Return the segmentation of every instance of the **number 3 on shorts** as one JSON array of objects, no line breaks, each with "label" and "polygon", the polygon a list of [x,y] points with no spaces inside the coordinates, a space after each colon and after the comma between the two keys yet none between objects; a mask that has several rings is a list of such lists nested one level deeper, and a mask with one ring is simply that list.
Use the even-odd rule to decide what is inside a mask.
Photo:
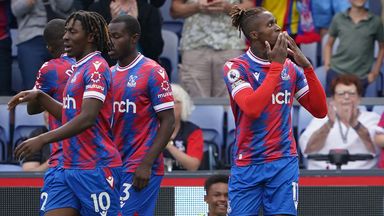
[{"label": "number 3 on shorts", "polygon": [[123,207],[125,203],[125,201],[127,201],[128,200],[130,195],[129,192],[130,187],[131,189],[132,184],[126,183],[124,183],[123,186],[124,190],[123,191],[124,196],[121,196],[120,199],[120,203],[121,207]]},{"label": "number 3 on shorts", "polygon": [[97,194],[91,194],[91,197],[93,200],[95,212],[100,212],[100,208],[101,209],[103,213],[104,212],[108,210],[110,206],[110,197],[108,193],[106,192],[101,192],[97,197]]}]

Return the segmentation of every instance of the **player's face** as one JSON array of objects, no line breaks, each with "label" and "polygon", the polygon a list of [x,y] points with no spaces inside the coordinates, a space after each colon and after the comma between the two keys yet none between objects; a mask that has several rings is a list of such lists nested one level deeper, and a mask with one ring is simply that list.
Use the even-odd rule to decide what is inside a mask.
[{"label": "player's face", "polygon": [[86,51],[90,38],[90,37],[83,28],[81,22],[78,20],[71,19],[65,27],[65,33],[63,37],[64,43],[64,49],[68,56],[76,58],[76,60],[78,60],[85,56],[87,54]]},{"label": "player's face", "polygon": [[208,205],[210,215],[226,216],[227,212],[228,192],[228,184],[224,183],[214,183],[216,184],[212,184],[208,191],[208,193],[205,197],[205,201]]},{"label": "player's face", "polygon": [[353,104],[356,108],[359,105],[360,101],[360,97],[357,91],[357,87],[353,84],[349,85],[345,85],[345,84],[340,83],[336,85],[335,89],[335,93],[333,97],[336,106],[344,110],[345,109],[349,109]]},{"label": "player's face", "polygon": [[110,23],[108,27],[109,27],[109,31],[111,35],[111,39],[113,43],[113,48],[109,53],[110,57],[113,59],[118,59],[123,58],[129,55],[134,51],[136,43],[134,39],[135,38],[130,36],[132,35],[127,31],[125,24],[126,23],[121,22],[117,23]]},{"label": "player's face", "polygon": [[277,40],[278,35],[281,31],[281,29],[277,24],[276,18],[270,12],[266,11],[265,11],[257,17],[256,25],[257,27],[257,32],[258,40],[262,42],[264,44],[267,40],[272,47],[273,47]]}]

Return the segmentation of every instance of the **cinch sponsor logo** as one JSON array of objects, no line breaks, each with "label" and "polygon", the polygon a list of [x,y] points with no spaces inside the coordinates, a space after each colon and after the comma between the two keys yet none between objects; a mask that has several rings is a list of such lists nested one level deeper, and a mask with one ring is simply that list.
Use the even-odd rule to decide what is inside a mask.
[{"label": "cinch sponsor logo", "polygon": [[287,90],[283,91],[285,92],[279,92],[275,95],[276,94],[272,94],[272,104],[288,104],[290,103],[290,99],[291,93]]},{"label": "cinch sponsor logo", "polygon": [[76,109],[76,102],[74,98],[69,96],[70,95],[65,95],[67,96],[63,97],[63,105],[64,109]]},{"label": "cinch sponsor logo", "polygon": [[136,113],[136,104],[134,102],[130,102],[129,99],[124,100],[126,101],[114,101],[113,104],[113,110],[114,112],[127,113]]}]

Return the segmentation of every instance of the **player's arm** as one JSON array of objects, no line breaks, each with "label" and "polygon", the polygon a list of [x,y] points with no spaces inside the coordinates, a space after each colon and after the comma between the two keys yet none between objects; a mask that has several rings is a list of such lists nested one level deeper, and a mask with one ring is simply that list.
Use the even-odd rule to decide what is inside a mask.
[{"label": "player's arm", "polygon": [[135,174],[133,182],[133,186],[139,189],[139,190],[147,186],[150,176],[153,163],[157,159],[159,155],[164,149],[170,139],[171,136],[174,129],[174,121],[175,123],[174,113],[173,109],[166,109],[168,110],[161,111],[156,114],[159,120],[160,124],[153,142],[153,145],[151,146],[143,160],[135,172]]},{"label": "player's arm", "polygon": [[[305,107],[314,117],[320,118],[324,118],[327,114],[327,109],[326,96],[323,88],[314,71],[310,62],[301,51],[292,38],[285,33],[287,40],[289,49],[289,53],[294,57],[294,59],[298,65],[304,68],[304,74],[306,79],[308,83],[308,90],[305,86],[297,92],[295,92],[295,95],[301,105]],[[298,81],[300,82],[303,77],[300,77],[300,74],[298,74]]]},{"label": "player's arm", "polygon": [[[271,95],[272,95],[276,87],[280,81],[280,74],[283,68],[283,65],[286,59],[287,53],[287,41],[284,34],[280,33],[278,37],[275,45],[272,51],[269,44],[266,40],[267,55],[272,63],[268,72],[266,78],[260,86],[259,86],[254,92],[249,83],[240,83],[232,88],[232,94],[235,101],[242,111],[248,116],[254,118],[258,118],[267,105],[271,102]],[[236,81],[232,83],[235,83],[239,81]]]},{"label": "player's arm", "polygon": [[[45,62],[41,67],[38,72],[37,79],[36,77],[35,85],[33,89],[38,89],[43,91],[44,92],[48,93],[50,90],[50,86],[52,86],[51,82],[49,78],[50,74],[55,72],[54,69],[50,69],[51,65],[49,62]],[[32,100],[28,101],[27,106],[27,110],[28,114],[32,115],[40,113],[44,111],[44,109],[35,98],[34,100]]]},{"label": "player's arm", "polygon": [[24,102],[35,101],[44,109],[46,110],[57,119],[61,119],[62,104],[54,99],[52,97],[40,90],[33,89],[33,90],[22,91],[13,97],[11,99],[8,103],[8,109],[12,109],[17,105]]},{"label": "player's arm", "polygon": [[44,111],[44,108],[40,106],[40,105],[37,100],[32,100],[27,103],[27,111],[29,115],[32,115],[40,113]]},{"label": "player's arm", "polygon": [[71,120],[57,129],[49,131],[36,137],[28,139],[18,146],[15,151],[15,156],[18,158],[22,157],[26,157],[35,152],[39,150],[45,145],[50,143],[55,142],[68,138],[72,137],[80,133],[89,128],[94,124],[101,109],[103,105],[103,101],[93,98],[85,98],[84,97],[80,114],[75,117]]}]

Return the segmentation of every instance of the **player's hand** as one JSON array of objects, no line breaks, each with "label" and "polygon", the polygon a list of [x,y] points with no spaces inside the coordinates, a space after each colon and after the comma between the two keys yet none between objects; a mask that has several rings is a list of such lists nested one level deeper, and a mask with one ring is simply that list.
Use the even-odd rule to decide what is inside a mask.
[{"label": "player's hand", "polygon": [[151,172],[152,166],[151,166],[141,163],[137,168],[134,174],[133,181],[132,186],[133,184],[133,187],[139,190],[143,189],[144,188],[148,185],[151,175]]},{"label": "player's hand", "polygon": [[287,39],[288,47],[288,52],[294,59],[296,63],[300,66],[304,68],[312,66],[310,62],[305,56],[295,42],[288,34],[287,32],[282,33],[284,34]]},{"label": "player's hand", "polygon": [[14,157],[20,161],[24,159],[25,158],[29,157],[33,154],[39,151],[40,151],[44,144],[44,142],[42,141],[40,136],[38,136],[26,140],[16,147],[14,155],[16,156]]},{"label": "player's hand", "polygon": [[8,103],[8,109],[10,110],[14,108],[17,105],[21,103],[30,101],[36,99],[39,95],[41,91],[39,90],[26,90],[28,91],[23,91],[12,97],[10,101]]},{"label": "player's hand", "polygon": [[265,41],[267,52],[268,57],[271,62],[277,62],[283,64],[284,64],[285,61],[287,56],[287,40],[283,33],[279,33],[278,37],[275,44],[274,48],[271,51],[271,47],[268,41]]}]

